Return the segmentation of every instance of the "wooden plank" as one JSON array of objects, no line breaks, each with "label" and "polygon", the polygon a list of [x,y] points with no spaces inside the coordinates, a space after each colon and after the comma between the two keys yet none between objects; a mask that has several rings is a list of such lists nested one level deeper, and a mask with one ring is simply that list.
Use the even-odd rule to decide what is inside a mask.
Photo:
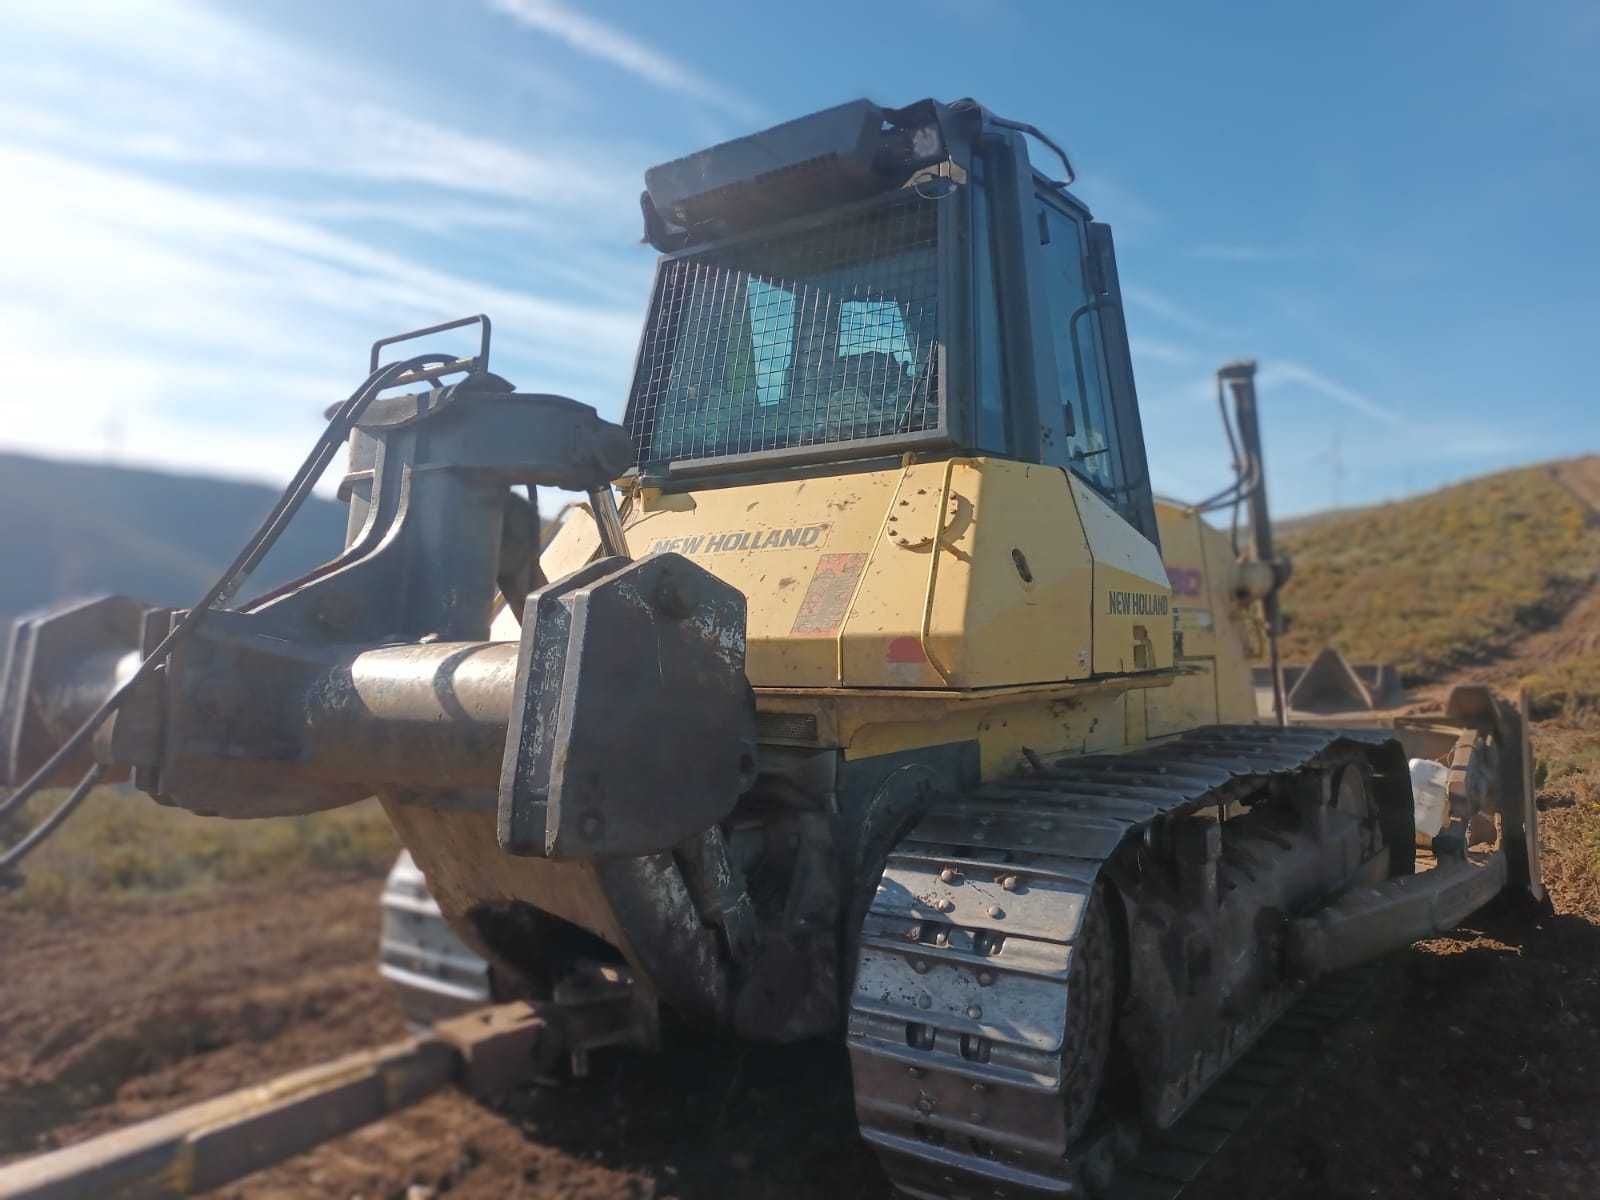
[{"label": "wooden plank", "polygon": [[480,1097],[494,1097],[535,1070],[537,1052],[549,1042],[546,1023],[532,1006],[515,1003],[485,1008],[444,1022],[413,1038],[341,1057],[59,1150],[0,1167],[0,1200],[74,1200],[83,1196],[157,1198],[180,1197],[214,1189],[409,1106],[453,1080]]}]

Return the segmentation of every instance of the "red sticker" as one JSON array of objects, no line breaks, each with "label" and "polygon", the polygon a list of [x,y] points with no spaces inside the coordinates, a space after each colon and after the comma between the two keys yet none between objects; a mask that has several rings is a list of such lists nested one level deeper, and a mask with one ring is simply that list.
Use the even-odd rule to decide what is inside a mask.
[{"label": "red sticker", "polygon": [[893,639],[888,644],[886,652],[886,663],[924,663],[928,661],[920,638],[907,636]]},{"label": "red sticker", "polygon": [[1202,593],[1203,575],[1201,569],[1168,565],[1167,572],[1174,594],[1182,596],[1198,596]]},{"label": "red sticker", "polygon": [[820,636],[837,633],[846,615],[867,558],[865,553],[836,553],[819,555],[816,571],[806,592],[791,630],[791,634]]}]

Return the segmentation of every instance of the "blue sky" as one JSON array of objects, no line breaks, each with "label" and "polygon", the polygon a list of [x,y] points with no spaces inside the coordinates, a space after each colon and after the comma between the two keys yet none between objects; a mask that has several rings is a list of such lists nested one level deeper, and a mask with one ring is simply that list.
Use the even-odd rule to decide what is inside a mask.
[{"label": "blue sky", "polygon": [[1375,500],[1520,462],[1600,449],[1594,380],[1600,375],[1600,8],[1590,3],[1267,5],[956,4],[644,5],[507,0],[110,4],[44,0],[11,8],[0,55],[0,347],[9,386],[0,390],[0,446],[283,480],[318,429],[318,410],[359,381],[371,340],[397,330],[483,309],[496,320],[497,367],[527,390],[560,391],[619,415],[654,259],[639,243],[638,194],[646,165],[861,94],[885,103],[973,95],[997,111],[1045,126],[1074,153],[1081,195],[1116,229],[1146,433],[1158,488],[1183,497],[1211,491],[1228,477],[1210,375],[1228,357],[1259,358],[1273,503],[1283,513]]}]

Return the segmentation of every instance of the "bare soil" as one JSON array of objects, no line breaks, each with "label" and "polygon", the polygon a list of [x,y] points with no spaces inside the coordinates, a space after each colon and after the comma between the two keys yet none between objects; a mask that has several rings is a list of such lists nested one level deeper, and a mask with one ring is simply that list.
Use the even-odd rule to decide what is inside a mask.
[{"label": "bare soil", "polygon": [[[1591,1197],[1600,1194],[1600,928],[1592,883],[1563,889],[1563,844],[1582,834],[1573,807],[1544,813],[1555,911],[1503,903],[1454,937],[1424,943],[1391,959],[1372,998],[1336,1028],[1317,1067],[1236,1138],[1191,1190],[1199,1200],[1301,1196]],[[65,917],[0,915],[6,970],[0,985],[0,1150],[9,1156],[60,1145],[403,1033],[405,1024],[373,969],[378,881],[308,881],[186,901],[78,910]],[[855,1138],[846,1059],[832,1042],[773,1048],[683,1043],[657,1058],[597,1054],[589,1079],[527,1089],[492,1111],[452,1091],[224,1190],[222,1194],[255,1200],[304,1196],[450,1197],[887,1196],[878,1168]]]},{"label": "bare soil", "polygon": [[[1600,843],[1600,780],[1569,776],[1540,794],[1550,906],[1503,900],[1457,933],[1392,956],[1371,996],[1331,1032],[1318,1064],[1260,1113],[1190,1189],[1196,1200],[1373,1197],[1600,1197],[1600,886],[1593,863]],[[378,880],[315,876],[172,900],[78,903],[64,914],[0,911],[0,1159],[53,1147],[403,1033],[404,1022],[374,970]],[[778,1048],[680,1042],[656,1058],[597,1054],[588,1079],[528,1088],[493,1110],[449,1092],[220,1192],[249,1199],[312,1196],[381,1198],[567,1196],[607,1199],[668,1196],[886,1197],[886,1184],[855,1136],[845,1054],[832,1042]],[[1526,638],[1510,655],[1469,675],[1507,686],[1547,663],[1600,645],[1600,589],[1590,589],[1556,626]],[[1539,754],[1565,757],[1600,735],[1600,722],[1564,716],[1538,727]],[[1581,459],[1562,480],[1591,504],[1600,499],[1600,465]]]}]

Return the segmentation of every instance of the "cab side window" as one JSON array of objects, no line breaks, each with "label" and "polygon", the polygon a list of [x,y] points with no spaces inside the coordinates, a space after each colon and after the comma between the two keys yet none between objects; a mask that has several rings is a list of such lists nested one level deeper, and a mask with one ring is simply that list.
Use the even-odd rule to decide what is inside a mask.
[{"label": "cab side window", "polygon": [[1050,456],[1053,461],[1068,468],[1102,492],[1113,505],[1122,508],[1122,457],[1108,382],[1096,293],[1087,276],[1088,246],[1086,232],[1079,217],[1041,198],[1038,203],[1039,235],[1049,303],[1060,399],[1069,433],[1065,453]]}]

